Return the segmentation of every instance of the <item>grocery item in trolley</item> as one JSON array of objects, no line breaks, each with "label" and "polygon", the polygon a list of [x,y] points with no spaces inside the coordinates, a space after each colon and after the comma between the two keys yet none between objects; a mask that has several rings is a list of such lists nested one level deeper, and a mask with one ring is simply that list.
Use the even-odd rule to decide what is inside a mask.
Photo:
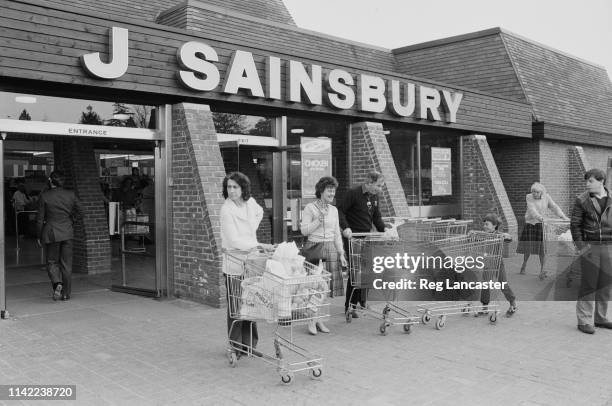
[{"label": "grocery item in trolley", "polygon": [[235,271],[242,266],[242,273],[228,274],[227,292],[230,316],[240,320],[262,320],[276,324],[277,328],[274,334],[274,355],[266,354],[256,351],[251,347],[246,348],[229,340],[228,351],[228,359],[231,366],[236,366],[239,355],[254,356],[268,363],[275,365],[284,383],[290,383],[295,372],[308,371],[315,377],[322,376],[323,358],[313,354],[293,342],[292,335],[288,338],[282,336],[278,330],[280,326],[290,326],[322,317],[329,317],[329,303],[325,303],[325,298],[329,293],[329,280],[331,275],[318,267],[304,261],[303,257],[290,255],[297,253],[297,247],[283,244],[273,255],[265,253],[253,252],[246,253],[226,252],[226,264]]}]

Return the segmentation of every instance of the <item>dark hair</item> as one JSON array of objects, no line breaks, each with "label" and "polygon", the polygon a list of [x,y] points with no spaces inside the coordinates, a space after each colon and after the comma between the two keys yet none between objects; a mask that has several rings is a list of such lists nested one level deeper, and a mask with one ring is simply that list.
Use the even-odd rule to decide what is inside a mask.
[{"label": "dark hair", "polygon": [[495,230],[498,230],[501,224],[502,223],[500,218],[494,213],[489,213],[482,219],[483,223],[488,221],[489,222],[493,225],[495,226]]},{"label": "dark hair", "polygon": [[324,192],[326,188],[331,187],[337,188],[338,186],[338,182],[334,177],[330,176],[326,176],[319,179],[315,186],[315,193],[317,198],[320,198],[322,193]]},{"label": "dark hair", "polygon": [[63,172],[58,170],[59,171],[54,171],[50,173],[49,180],[50,184],[57,187],[63,187],[65,182],[65,178]]},{"label": "dark hair", "polygon": [[380,172],[376,171],[373,170],[373,171],[368,172],[366,178],[367,183],[374,183],[378,181],[379,179],[383,177],[383,176]]},{"label": "dark hair", "polygon": [[605,183],[606,179],[606,174],[603,170],[596,168],[594,168],[587,171],[584,176],[584,180],[587,180],[592,177],[598,181],[603,182]]},{"label": "dark hair", "polygon": [[240,186],[242,194],[242,199],[246,201],[251,197],[251,183],[248,177],[244,174],[236,171],[229,174],[224,178],[223,183],[223,188],[222,193],[224,198],[226,199],[228,198],[227,185],[229,180],[233,180]]}]

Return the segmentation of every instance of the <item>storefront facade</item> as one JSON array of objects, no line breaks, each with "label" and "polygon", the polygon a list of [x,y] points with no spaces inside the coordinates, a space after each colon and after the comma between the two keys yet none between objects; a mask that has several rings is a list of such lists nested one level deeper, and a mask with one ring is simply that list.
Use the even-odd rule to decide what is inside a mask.
[{"label": "storefront facade", "polygon": [[[313,176],[329,171],[340,180],[339,197],[349,187],[361,183],[368,170],[379,170],[387,183],[381,199],[383,215],[408,217],[425,216],[447,216],[476,219],[486,211],[497,210],[513,233],[518,224],[488,143],[535,142],[530,101],[413,75],[394,52],[327,36],[296,28],[281,2],[268,2],[266,18],[238,2],[226,5],[188,0],[172,7],[151,2],[141,4],[141,19],[121,3],[109,4],[107,14],[91,10],[93,3],[83,2],[76,6],[61,2],[29,1],[2,1],[3,50],[7,56],[0,61],[0,92],[11,97],[58,97],[57,102],[83,100],[150,106],[156,113],[147,119],[146,129],[131,129],[44,122],[42,118],[23,121],[0,117],[0,131],[7,142],[16,137],[37,140],[37,135],[54,145],[57,166],[68,172],[78,196],[91,208],[83,220],[80,272],[105,272],[110,250],[104,207],[98,186],[100,175],[94,165],[87,176],[79,170],[101,156],[100,144],[118,138],[128,149],[130,142],[150,142],[155,176],[155,208],[147,219],[155,229],[154,295],[183,297],[217,306],[224,303],[218,213],[222,203],[221,184],[226,171],[241,170],[253,181],[254,195],[267,212],[257,237],[262,241],[277,242],[297,237],[298,208],[308,199]],[[306,143],[319,143],[321,148],[307,151]]]}]

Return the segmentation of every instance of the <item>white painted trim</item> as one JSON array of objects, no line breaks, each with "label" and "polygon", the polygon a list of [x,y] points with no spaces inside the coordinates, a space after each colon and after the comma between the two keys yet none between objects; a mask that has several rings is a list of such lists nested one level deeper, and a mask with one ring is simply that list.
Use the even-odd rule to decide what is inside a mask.
[{"label": "white painted trim", "polygon": [[36,121],[5,119],[0,119],[0,131],[8,133],[18,133],[82,137],[106,138],[127,139],[152,140],[164,140],[163,133],[158,131],[149,129],[107,126],[77,124]]},{"label": "white painted trim", "polygon": [[271,137],[257,136],[252,135],[230,134],[217,134],[217,142],[237,142],[238,145],[261,146],[268,146],[279,147],[280,145],[279,139]]}]

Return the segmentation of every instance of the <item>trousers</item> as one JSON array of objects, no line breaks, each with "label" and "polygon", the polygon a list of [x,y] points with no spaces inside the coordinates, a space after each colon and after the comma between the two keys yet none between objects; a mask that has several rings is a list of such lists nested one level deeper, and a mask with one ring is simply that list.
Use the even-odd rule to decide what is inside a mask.
[{"label": "trousers", "polygon": [[64,241],[54,242],[46,244],[47,272],[52,284],[53,290],[58,283],[61,283],[63,287],[63,294],[70,297],[71,291],[72,261],[73,259],[73,240],[66,240]]},{"label": "trousers", "polygon": [[608,303],[611,297],[612,281],[612,244],[591,244],[588,250],[582,255],[580,263],[581,267],[581,282],[576,307],[577,319],[579,325],[593,324],[593,319],[595,323],[607,322],[607,315]]}]

